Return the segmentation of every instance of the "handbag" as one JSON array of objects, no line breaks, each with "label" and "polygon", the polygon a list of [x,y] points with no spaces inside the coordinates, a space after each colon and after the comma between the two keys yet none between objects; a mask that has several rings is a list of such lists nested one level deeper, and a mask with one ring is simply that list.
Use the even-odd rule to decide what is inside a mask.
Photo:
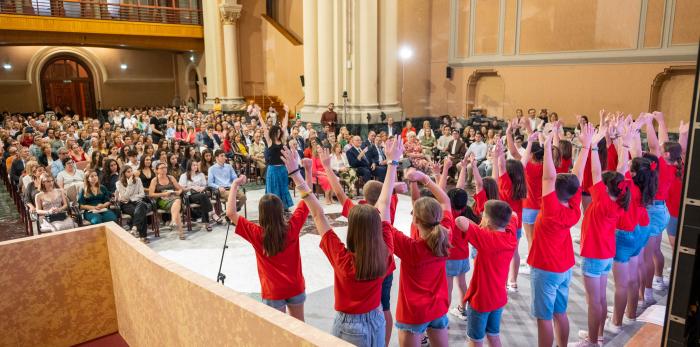
[{"label": "handbag", "polygon": [[45,216],[49,223],[53,222],[62,221],[64,220],[68,217],[66,212],[58,212],[60,213],[49,214]]}]

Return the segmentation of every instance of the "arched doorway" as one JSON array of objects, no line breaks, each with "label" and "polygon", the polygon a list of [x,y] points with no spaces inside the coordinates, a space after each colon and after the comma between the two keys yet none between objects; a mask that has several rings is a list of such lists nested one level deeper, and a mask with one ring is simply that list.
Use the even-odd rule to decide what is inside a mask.
[{"label": "arched doorway", "polygon": [[51,109],[60,108],[65,115],[71,110],[82,117],[89,116],[95,116],[94,82],[92,74],[86,64],[77,58],[67,55],[63,55],[52,58],[42,68],[40,75],[42,98],[45,108]]},{"label": "arched doorway", "polygon": [[466,100],[467,115],[474,109],[482,109],[488,115],[492,115],[502,117],[504,110],[503,106],[505,98],[505,87],[504,82],[496,70],[488,69],[475,70],[468,80],[467,89],[467,102]]},{"label": "arched doorway", "polygon": [[198,106],[201,102],[200,97],[201,93],[200,92],[199,79],[199,75],[194,68],[189,71],[188,78],[188,101],[191,96]]}]

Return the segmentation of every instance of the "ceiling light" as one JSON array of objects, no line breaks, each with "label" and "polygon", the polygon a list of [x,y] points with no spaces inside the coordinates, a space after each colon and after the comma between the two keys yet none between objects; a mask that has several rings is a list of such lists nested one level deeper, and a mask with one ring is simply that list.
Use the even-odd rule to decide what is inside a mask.
[{"label": "ceiling light", "polygon": [[123,62],[120,66],[121,70],[125,70],[129,67],[128,66],[127,64],[123,64]]},{"label": "ceiling light", "polygon": [[9,63],[5,63],[4,62],[3,67],[6,70],[10,70],[12,69],[12,65]]}]

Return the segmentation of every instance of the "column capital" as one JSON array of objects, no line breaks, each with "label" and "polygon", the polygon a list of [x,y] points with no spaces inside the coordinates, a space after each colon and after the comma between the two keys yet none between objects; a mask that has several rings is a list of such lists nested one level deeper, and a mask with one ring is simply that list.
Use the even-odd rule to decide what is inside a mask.
[{"label": "column capital", "polygon": [[219,4],[220,16],[221,22],[225,25],[230,24],[228,25],[235,24],[240,17],[240,14],[242,9],[242,5],[236,3],[236,0],[224,0]]}]

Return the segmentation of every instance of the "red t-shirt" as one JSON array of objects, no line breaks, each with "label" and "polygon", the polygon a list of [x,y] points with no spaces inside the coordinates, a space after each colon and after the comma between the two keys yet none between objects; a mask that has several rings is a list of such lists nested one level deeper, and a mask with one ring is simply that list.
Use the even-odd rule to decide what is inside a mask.
[{"label": "red t-shirt", "polygon": [[626,178],[629,184],[631,195],[630,204],[628,210],[623,212],[619,217],[616,225],[616,229],[623,231],[629,232],[633,232],[636,227],[639,223],[639,213],[640,207],[643,208],[641,204],[641,193],[640,189],[636,186],[630,178]]},{"label": "red t-shirt", "polygon": [[680,205],[682,190],[682,177],[674,177],[674,179],[669,190],[669,194],[667,200],[666,199],[668,209],[671,216],[677,218],[679,214],[680,209]]},{"label": "red t-shirt", "polygon": [[300,294],[305,291],[305,282],[302,271],[299,243],[299,235],[309,213],[307,205],[302,201],[297,207],[289,220],[285,246],[284,250],[270,257],[265,254],[263,246],[263,227],[249,221],[243,217],[239,217],[235,232],[246,240],[251,243],[255,251],[259,277],[261,284],[261,297],[270,300],[278,300],[287,299]]},{"label": "red t-shirt", "polygon": [[575,263],[570,228],[577,223],[581,215],[580,207],[581,199],[581,189],[569,200],[567,206],[561,205],[554,190],[542,198],[542,207],[535,222],[532,246],[527,261],[529,265],[538,269],[553,272],[564,272],[570,269]]},{"label": "red t-shirt", "polygon": [[506,284],[510,263],[517,245],[516,229],[518,223],[517,218],[512,218],[505,231],[494,231],[481,227],[471,222],[467,232],[468,241],[478,250],[474,264],[474,271],[467,291],[463,301],[469,303],[477,312],[489,312],[502,307],[507,303]]},{"label": "red t-shirt", "polygon": [[[469,258],[469,247],[467,239],[467,232],[461,230],[456,227],[455,219],[459,216],[455,210],[451,210],[451,214],[453,218],[453,228],[450,232],[450,241],[452,246],[453,246],[450,250],[448,260],[461,260]],[[411,232],[413,233],[415,229],[416,235],[420,234],[414,224],[411,225]],[[415,238],[413,235],[410,237]]]},{"label": "red t-shirt", "polygon": [[618,160],[617,150],[614,144],[612,142],[607,148],[607,161],[606,170],[611,171],[615,171],[617,170]]},{"label": "red t-shirt", "polygon": [[592,185],[593,185],[591,171],[591,152],[589,149],[588,159],[585,166],[584,171],[583,179],[581,185],[581,189],[583,192],[590,193],[589,191]]},{"label": "red t-shirt", "polygon": [[567,159],[561,158],[561,161],[559,167],[556,168],[556,172],[559,173],[569,173],[572,164],[572,160],[571,158]]},{"label": "red t-shirt", "polygon": [[542,187],[543,165],[542,163],[538,163],[528,162],[525,166],[525,176],[527,191],[527,196],[523,204],[523,207],[528,209],[539,210],[542,202]]},{"label": "red t-shirt", "polygon": [[605,185],[601,180],[590,188],[592,200],[584,215],[581,230],[581,256],[589,258],[602,259],[606,259],[613,258],[615,254],[615,231],[618,218],[624,211],[617,203],[610,198]]},{"label": "red t-shirt", "polygon": [[[398,198],[397,194],[391,194],[390,207],[390,212],[391,224],[393,225],[394,223]],[[356,205],[348,198],[343,205],[341,215],[348,218],[350,210]],[[367,200],[360,200],[357,204],[367,204]]]},{"label": "red t-shirt", "polygon": [[677,168],[673,165],[669,165],[663,157],[659,157],[658,174],[658,189],[654,200],[667,200],[671,186],[676,175]]},{"label": "red t-shirt", "polygon": [[498,184],[499,188],[499,192],[501,200],[509,204],[511,208],[517,215],[517,229],[520,229],[522,226],[522,218],[523,200],[515,200],[511,198],[513,190],[512,183],[510,176],[506,173],[499,177]]},{"label": "red t-shirt", "polygon": [[481,215],[484,210],[484,206],[487,200],[486,192],[483,189],[477,193],[473,196],[474,200],[474,203],[472,207],[473,212],[478,216],[482,216]]},{"label": "red t-shirt", "polygon": [[[406,324],[422,324],[437,319],[448,312],[448,301],[446,267],[446,261],[449,257],[436,257],[423,239],[412,239],[395,229],[393,233],[394,239],[394,252],[401,260],[401,271],[398,302],[396,314],[397,321]],[[454,230],[452,214],[445,210],[441,225],[449,230]]]},{"label": "red t-shirt", "polygon": [[[358,281],[355,277],[356,272],[355,265],[355,255],[348,250],[332,229],[324,234],[321,240],[320,247],[328,258],[334,270],[334,280],[335,310],[347,314],[363,314],[371,311],[379,307],[381,296],[382,282],[386,276],[381,276],[373,280],[367,281]],[[388,258],[391,258],[393,264],[393,241],[392,234],[397,232],[388,222],[382,222],[383,237],[389,252]],[[389,264],[389,259],[387,259],[387,275],[395,270]]]}]

